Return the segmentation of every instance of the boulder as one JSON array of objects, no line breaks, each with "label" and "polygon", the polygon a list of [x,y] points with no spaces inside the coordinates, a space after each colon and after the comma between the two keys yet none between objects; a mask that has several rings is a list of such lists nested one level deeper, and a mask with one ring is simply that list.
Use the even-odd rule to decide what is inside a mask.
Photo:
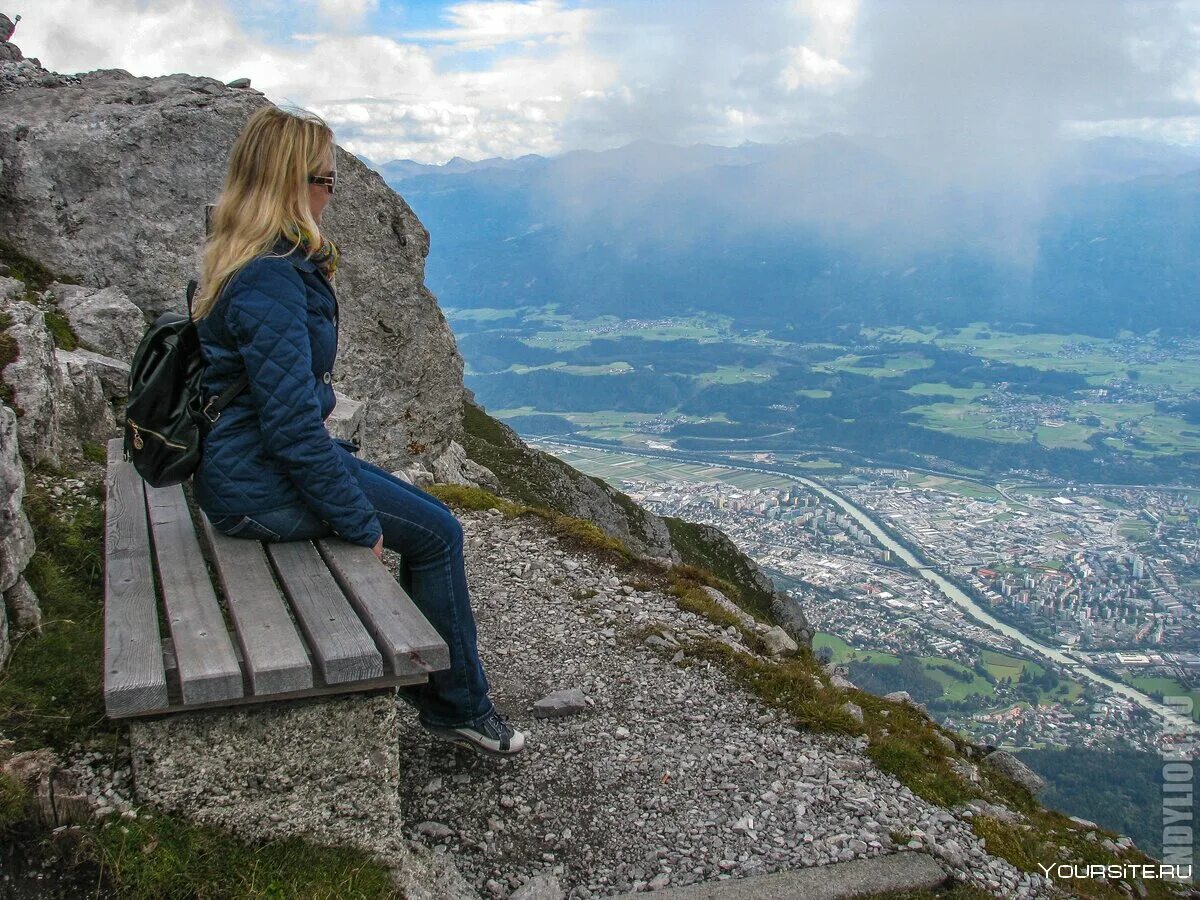
[{"label": "boulder", "polygon": [[65,316],[76,334],[86,348],[129,363],[146,330],[146,322],[143,314],[120,289],[113,287],[98,289],[92,287],[54,283],[46,291]]},{"label": "boulder", "polygon": [[769,653],[774,656],[794,655],[799,649],[798,644],[780,626],[774,626],[762,635],[762,639]]},{"label": "boulder", "polygon": [[457,440],[452,440],[441,455],[431,461],[430,467],[435,481],[439,483],[456,484],[479,487],[494,491],[500,490],[501,485],[492,471],[468,458],[462,445]]},{"label": "boulder", "polygon": [[841,710],[860,724],[864,722],[864,714],[862,708],[855,703],[847,702],[842,705]]},{"label": "boulder", "polygon": [[60,361],[67,359],[90,369],[100,383],[108,400],[124,400],[128,394],[130,365],[126,362],[85,349],[78,349],[74,351],[56,351]]},{"label": "boulder", "polygon": [[745,629],[753,629],[756,621],[752,616],[727,597],[722,591],[708,585],[700,585],[702,589],[716,605],[726,612],[734,616]]},{"label": "boulder", "polygon": [[12,409],[5,405],[0,405],[0,591],[7,591],[17,584],[35,549],[34,535],[22,505],[25,492],[25,474],[18,452],[17,418]]},{"label": "boulder", "polygon": [[1043,790],[1046,785],[1044,779],[1022,762],[1015,755],[1003,750],[997,750],[984,757],[983,764],[1008,778],[1035,795]]},{"label": "boulder", "polygon": [[15,633],[33,632],[41,633],[42,615],[39,599],[23,575],[10,587],[4,591],[4,605],[8,612],[11,630]]},{"label": "boulder", "polygon": [[[115,288],[150,318],[166,310],[184,311],[186,283],[199,269],[205,205],[220,193],[230,147],[249,115],[270,102],[255,90],[230,88],[216,79],[179,74],[153,78],[137,77],[119,69],[81,74],[77,82],[48,90],[36,84],[20,85],[5,96],[0,125],[0,167],[5,177],[5,201],[0,206],[0,235],[17,250],[68,280],[93,289]],[[323,228],[343,252],[334,283],[340,303],[340,347],[335,387],[353,397],[371,400],[365,413],[373,461],[391,470],[420,460],[428,467],[456,441],[463,444],[463,362],[447,321],[423,281],[430,236],[407,203],[352,153],[336,149],[339,191],[323,217]],[[94,346],[107,355],[118,356],[112,347]]]},{"label": "boulder", "polygon": [[332,437],[353,442],[360,446],[359,455],[363,459],[369,454],[366,439],[366,417],[367,401],[357,401],[335,390],[335,408],[326,420],[326,429]]},{"label": "boulder", "polygon": [[13,404],[21,419],[18,429],[18,442],[22,457],[33,467],[46,461],[58,466],[65,452],[63,444],[60,402],[66,392],[63,377],[56,360],[52,337],[45,323],[43,311],[29,302],[19,300],[6,302],[4,309],[11,321],[7,334],[15,343],[17,356],[0,374],[12,391]]},{"label": "boulder", "polygon": [[97,367],[90,359],[67,352],[57,352],[55,358],[62,375],[64,392],[60,400],[60,425],[69,450],[67,455],[76,456],[83,442],[102,445],[117,432],[116,420]]}]

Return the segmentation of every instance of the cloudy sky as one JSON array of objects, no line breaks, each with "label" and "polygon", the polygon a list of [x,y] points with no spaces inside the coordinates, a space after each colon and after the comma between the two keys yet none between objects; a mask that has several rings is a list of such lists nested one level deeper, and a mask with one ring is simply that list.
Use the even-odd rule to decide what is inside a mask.
[{"label": "cloudy sky", "polygon": [[1039,0],[511,0],[456,2],[368,0],[18,0],[5,11],[24,14],[13,40],[50,69],[68,73],[115,66],[143,76],[185,71],[226,80],[244,76],[276,102],[305,106],[325,116],[346,148],[380,162],[402,157],[427,162],[616,147],[643,137],[680,144],[774,142],[832,131],[889,135],[912,146],[933,164],[1036,154],[1063,136],[1129,134],[1189,144],[1200,142],[1200,0]]}]

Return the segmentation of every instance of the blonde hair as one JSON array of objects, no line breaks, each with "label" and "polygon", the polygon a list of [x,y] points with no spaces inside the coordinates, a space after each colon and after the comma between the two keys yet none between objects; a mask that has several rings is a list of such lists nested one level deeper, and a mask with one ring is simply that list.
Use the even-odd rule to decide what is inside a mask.
[{"label": "blonde hair", "polygon": [[308,176],[318,174],[326,153],[334,144],[333,133],[324,120],[311,112],[282,110],[274,106],[265,106],[249,118],[233,145],[223,188],[211,215],[211,231],[205,242],[198,290],[193,303],[193,317],[198,320],[210,312],[225,285],[247,262],[269,251],[283,232],[294,234],[308,232],[320,243],[320,230],[309,209],[307,198]]}]

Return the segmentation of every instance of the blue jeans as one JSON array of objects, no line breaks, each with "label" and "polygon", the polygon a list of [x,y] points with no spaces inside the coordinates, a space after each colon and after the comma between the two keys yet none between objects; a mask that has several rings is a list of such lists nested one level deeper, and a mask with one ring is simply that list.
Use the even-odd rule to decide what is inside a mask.
[{"label": "blue jeans", "polygon": [[[422,721],[438,726],[476,725],[492,711],[488,682],[478,656],[476,624],[470,602],[464,564],[462,527],[452,511],[436,497],[366,461],[358,460],[358,481],[379,515],[385,547],[401,554],[400,584],[449,647],[450,669],[431,672],[426,683],[398,687],[419,709]],[[224,534],[263,541],[307,540],[332,535],[332,529],[307,506],[283,508],[250,516],[229,515],[212,518],[213,527]]]}]

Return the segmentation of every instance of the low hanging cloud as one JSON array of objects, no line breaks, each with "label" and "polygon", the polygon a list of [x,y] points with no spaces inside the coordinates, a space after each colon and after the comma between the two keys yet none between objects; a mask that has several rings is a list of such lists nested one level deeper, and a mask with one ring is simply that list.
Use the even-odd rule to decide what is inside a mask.
[{"label": "low hanging cloud", "polygon": [[27,52],[60,72],[119,66],[142,76],[184,71],[228,79],[247,75],[274,100],[309,106],[327,116],[348,148],[380,161],[406,157],[426,162],[615,147],[640,138],[683,144],[782,141],[829,131],[884,135],[901,157],[940,180],[1020,177],[1054,157],[1060,135],[1124,132],[1185,138],[1198,132],[1197,2],[1090,0],[959,2],[942,0],[786,0],[732,4],[724,0],[588,0],[508,0],[449,3],[441,10],[441,27],[409,28],[406,7],[376,0],[263,0],[251,7],[220,0],[41,0],[20,25],[17,38]]}]

